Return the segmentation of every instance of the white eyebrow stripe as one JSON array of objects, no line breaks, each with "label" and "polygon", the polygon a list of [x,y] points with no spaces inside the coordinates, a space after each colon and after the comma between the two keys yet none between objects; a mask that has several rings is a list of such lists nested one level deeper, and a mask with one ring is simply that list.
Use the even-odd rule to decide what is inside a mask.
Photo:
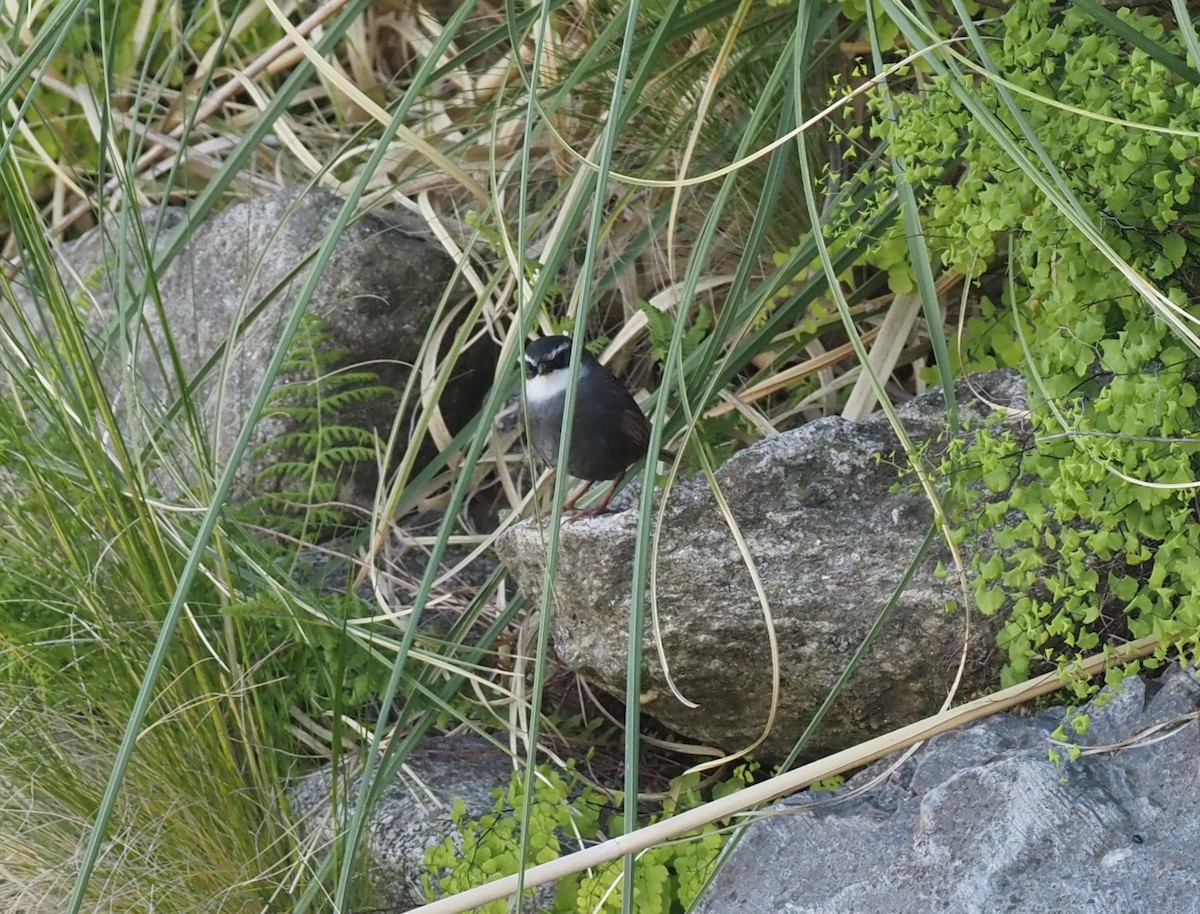
[{"label": "white eyebrow stripe", "polygon": [[570,341],[566,340],[561,343],[554,349],[548,353],[548,358],[553,359],[570,350],[572,345]]}]

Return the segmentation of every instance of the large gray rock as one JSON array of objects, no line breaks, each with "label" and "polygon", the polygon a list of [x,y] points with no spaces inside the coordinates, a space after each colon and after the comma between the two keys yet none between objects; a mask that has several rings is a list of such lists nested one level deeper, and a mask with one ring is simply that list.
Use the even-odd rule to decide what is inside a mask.
[{"label": "large gray rock", "polygon": [[[156,278],[156,295],[141,292],[147,266],[138,250],[117,251],[117,222],[132,215],[121,214],[59,251],[70,293],[78,295],[102,357],[103,374],[118,417],[135,453],[145,445],[181,390],[213,359],[215,365],[194,395],[216,468],[223,468],[310,268],[305,262],[327,236],[345,201],[324,190],[290,188],[225,209],[201,224],[190,227],[188,244]],[[347,366],[373,371],[386,393],[340,405],[321,421],[387,434],[422,341],[455,274],[455,265],[418,220],[401,212],[361,216],[343,232],[307,310],[321,319],[330,339],[324,348],[345,350],[340,359],[323,368],[330,376]],[[467,351],[439,405],[449,426],[456,431],[474,415],[492,379],[496,350],[486,342]],[[187,438],[182,417],[175,417],[159,440],[168,448],[168,462],[179,462],[182,479],[192,481],[199,470],[192,445],[170,446]],[[151,250],[161,250],[172,232],[188,219],[185,209],[143,210]],[[276,412],[258,425],[249,451],[296,430],[295,421]],[[341,493],[350,500],[370,500],[374,467],[372,460],[357,468],[358,490]],[[238,490],[250,491],[263,462],[244,462]],[[164,323],[170,329],[182,377],[177,376],[165,345]],[[463,288],[457,284],[448,290],[451,304],[458,302]],[[230,337],[235,339],[226,357],[221,354]],[[266,462],[287,457],[276,451]],[[173,489],[165,473],[158,478]]]},{"label": "large gray rock", "polygon": [[[426,901],[422,886],[425,851],[457,831],[451,816],[455,802],[461,799],[471,817],[479,817],[493,808],[492,790],[508,786],[512,763],[488,743],[473,737],[437,737],[426,740],[406,761],[406,768],[373,808],[368,819],[368,849],[373,868],[369,875],[391,904],[414,906]],[[345,828],[359,796],[359,777],[339,780],[337,795],[333,794],[333,768],[327,767],[304,777],[291,791],[291,806],[305,824],[305,831],[319,847],[329,847],[336,827]]]},{"label": "large gray rock", "polygon": [[[933,518],[929,503],[910,481],[898,488],[897,441],[885,417],[879,414],[860,424],[831,417],[764,441],[733,456],[716,476],[744,536],[770,602],[782,666],[780,703],[774,729],[755,755],[770,761],[786,755],[834,684],[907,569]],[[679,732],[734,752],[752,745],[767,723],[771,697],[771,675],[766,624],[749,574],[708,487],[700,481],[682,484],[670,494],[658,558],[657,593],[663,646],[676,684],[699,707],[689,708],[672,695],[655,649],[651,624],[646,625],[643,709]],[[964,615],[945,612],[946,603],[962,599],[957,580],[936,575],[937,562],[953,567],[940,543],[920,566],[874,647],[805,752],[820,756],[929,715],[939,708],[954,675],[964,642]],[[633,510],[564,525],[555,582],[553,644],[562,663],[614,694],[623,690],[637,516]],[[532,521],[513,527],[496,545],[499,555],[534,601],[540,600],[545,563],[545,529]],[[1015,373],[998,372],[976,377],[957,391],[964,420],[979,422],[991,409],[986,402],[1023,407],[1023,389]],[[972,619],[963,692],[994,683],[1002,659],[993,648],[996,620]],[[946,420],[940,391],[911,401],[900,412],[917,447],[945,435]]]},{"label": "large gray rock", "polygon": [[[1128,681],[1112,705],[1092,712],[1094,726],[1080,742],[1086,746],[1113,745],[1156,725],[1177,720],[1186,725],[1162,741],[1084,756],[1059,768],[1048,759],[1048,736],[1063,717],[1060,710],[1029,719],[1005,714],[935,738],[880,787],[848,802],[832,805],[827,794],[799,794],[778,808],[792,814],[764,818],[747,829],[693,914],[897,914],[1018,912],[1022,914],[1141,914],[1156,911],[1190,914],[1200,911],[1200,871],[1195,860],[1200,842],[1200,723],[1200,687],[1190,674],[1175,667],[1157,682]],[[849,781],[842,794],[873,778],[889,762],[885,759]],[[813,812],[797,809],[816,802]]]},{"label": "large gray rock", "polygon": [[[513,768],[512,759],[492,744],[473,736],[430,736],[407,758],[403,769],[369,813],[367,850],[372,866],[365,872],[381,901],[391,909],[402,911],[426,903],[423,881],[427,874],[425,852],[450,837],[457,842],[460,833],[453,819],[454,805],[461,800],[469,819],[477,819],[494,810],[494,791],[508,789]],[[332,795],[333,771],[329,766],[304,777],[290,792],[291,806],[317,848],[329,849],[334,836],[334,826],[344,830],[359,796],[360,782],[358,775],[339,781],[337,795]],[[548,906],[554,889],[550,885],[539,890],[529,907]]]}]

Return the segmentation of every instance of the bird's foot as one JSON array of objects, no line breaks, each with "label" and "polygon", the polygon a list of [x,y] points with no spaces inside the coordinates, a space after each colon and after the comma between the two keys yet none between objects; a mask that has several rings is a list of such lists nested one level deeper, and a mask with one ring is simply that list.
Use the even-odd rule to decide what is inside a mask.
[{"label": "bird's foot", "polygon": [[568,523],[572,523],[583,518],[589,518],[614,513],[615,509],[607,505],[603,504],[588,508],[572,508],[568,510],[564,510],[564,517]]}]

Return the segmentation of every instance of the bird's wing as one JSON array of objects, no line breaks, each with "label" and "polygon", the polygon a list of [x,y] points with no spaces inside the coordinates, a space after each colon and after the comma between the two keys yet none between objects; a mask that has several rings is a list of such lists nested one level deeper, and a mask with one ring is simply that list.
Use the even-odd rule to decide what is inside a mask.
[{"label": "bird's wing", "polygon": [[627,409],[622,411],[619,423],[622,431],[638,443],[639,447],[644,449],[648,445],[650,434],[650,426],[640,408],[630,397],[632,409]]}]

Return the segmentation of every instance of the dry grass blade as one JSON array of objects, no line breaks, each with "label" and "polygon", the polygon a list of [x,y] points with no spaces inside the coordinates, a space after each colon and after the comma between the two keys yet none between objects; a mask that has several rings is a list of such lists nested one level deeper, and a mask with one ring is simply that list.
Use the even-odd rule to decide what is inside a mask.
[{"label": "dry grass blade", "polygon": [[[871,363],[882,380],[889,378],[895,370],[906,341],[921,313],[921,296],[916,293],[897,295],[878,330],[874,344],[870,351]],[[874,411],[878,401],[867,373],[861,373],[848,398],[842,413],[843,418],[853,421],[863,421]]]},{"label": "dry grass blade", "polygon": [[[864,81],[851,92],[844,95],[823,110],[786,133],[741,159],[709,172],[691,177],[670,179],[654,179],[610,170],[607,174],[609,180],[636,187],[678,190],[712,182],[767,158],[777,149],[784,146],[830,117],[853,100],[874,90],[889,76],[905,70],[915,62],[946,46],[962,39],[946,39],[911,54],[886,69],[883,73]],[[577,151],[561,133],[554,129],[550,118],[546,118],[548,126],[561,148],[571,156],[580,167],[595,172],[600,170],[592,152],[587,154]]]},{"label": "dry grass blade", "polygon": [[[1115,752],[1129,748],[1143,748],[1174,737],[1181,733],[1185,726],[1200,719],[1200,712],[1194,712],[1173,718],[1167,721],[1148,727],[1124,740],[1116,743],[1094,746],[1078,750],[1078,756],[1098,755]],[[1078,748],[1071,743],[1052,739],[1053,744],[1069,750]]]},{"label": "dry grass blade", "polygon": [[[288,34],[320,74],[364,111],[368,113],[381,125],[386,126],[392,121],[387,112],[354,85],[323,58],[289,21],[283,11],[271,0],[264,0],[279,24]],[[487,206],[489,195],[479,183],[456,163],[439,151],[431,144],[406,127],[400,126],[396,134],[428,160],[438,165],[446,174],[450,175],[469,191],[480,205]]]},{"label": "dry grass blade", "polygon": [[[854,354],[853,344],[846,343],[800,364],[781,371],[741,392],[737,396],[742,403],[749,404],[777,392],[789,389],[801,380],[850,357]],[[737,408],[734,404],[726,402],[716,405],[706,413],[706,417],[713,418],[727,413]],[[861,337],[864,343],[874,341],[879,335],[879,328],[862,332]]]}]

